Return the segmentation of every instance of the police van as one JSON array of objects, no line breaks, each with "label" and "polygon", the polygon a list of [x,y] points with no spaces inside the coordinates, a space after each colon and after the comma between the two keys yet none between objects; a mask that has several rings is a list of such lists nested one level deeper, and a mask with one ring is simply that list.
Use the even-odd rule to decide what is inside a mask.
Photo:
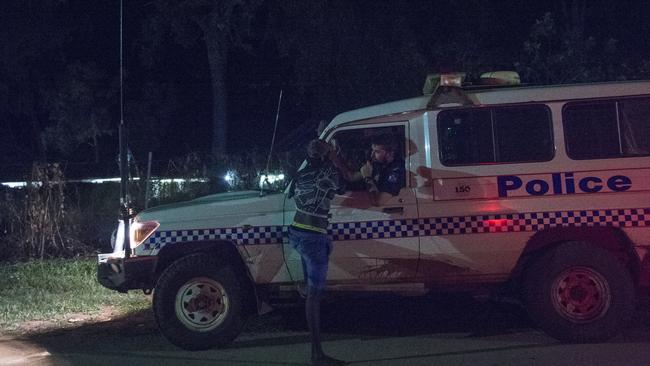
[{"label": "police van", "polygon": [[[372,139],[379,135],[392,137],[406,173],[400,193],[374,205],[364,188],[351,183],[348,191],[332,200],[330,234],[333,240],[328,277],[328,293],[387,291],[397,293],[420,294],[443,291],[468,291],[478,294],[507,294],[519,300],[542,330],[563,341],[586,342],[605,340],[617,334],[630,320],[638,300],[650,287],[650,80],[551,86],[520,86],[517,75],[508,71],[485,74],[484,83],[466,84],[463,74],[430,75],[422,96],[346,112],[336,116],[323,132],[320,138],[337,143],[340,158],[356,170],[367,160]],[[197,350],[228,344],[239,334],[245,319],[296,293],[303,276],[300,257],[288,243],[287,230],[295,212],[295,204],[285,191],[265,194],[251,191],[224,193],[141,211],[131,221],[128,252],[123,242],[124,230],[119,228],[112,253],[99,254],[98,279],[104,286],[120,291],[135,289],[153,290],[153,309],[161,332],[171,343],[186,349]]]}]

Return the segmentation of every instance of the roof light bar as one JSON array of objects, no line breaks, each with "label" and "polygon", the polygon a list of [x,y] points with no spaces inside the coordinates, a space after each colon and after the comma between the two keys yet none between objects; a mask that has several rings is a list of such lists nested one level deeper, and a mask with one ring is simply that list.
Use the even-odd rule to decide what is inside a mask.
[{"label": "roof light bar", "polygon": [[466,75],[466,73],[449,73],[445,74],[441,74],[440,77],[440,86],[446,86],[461,87]]}]

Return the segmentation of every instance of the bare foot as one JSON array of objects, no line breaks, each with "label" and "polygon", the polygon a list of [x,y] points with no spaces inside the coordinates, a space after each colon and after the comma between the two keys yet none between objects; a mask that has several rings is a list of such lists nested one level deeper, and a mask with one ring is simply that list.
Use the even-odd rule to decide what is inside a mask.
[{"label": "bare foot", "polygon": [[315,358],[312,358],[311,363],[311,365],[316,366],[339,366],[346,365],[346,361],[339,360],[323,354],[323,355],[319,356]]}]

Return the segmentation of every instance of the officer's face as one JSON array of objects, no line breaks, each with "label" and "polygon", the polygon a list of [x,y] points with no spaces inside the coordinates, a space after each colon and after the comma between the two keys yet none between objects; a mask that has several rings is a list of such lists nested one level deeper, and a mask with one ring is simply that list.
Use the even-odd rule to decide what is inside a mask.
[{"label": "officer's face", "polygon": [[392,161],[393,155],[392,151],[387,150],[386,146],[380,145],[372,144],[372,160],[381,163],[386,163]]}]

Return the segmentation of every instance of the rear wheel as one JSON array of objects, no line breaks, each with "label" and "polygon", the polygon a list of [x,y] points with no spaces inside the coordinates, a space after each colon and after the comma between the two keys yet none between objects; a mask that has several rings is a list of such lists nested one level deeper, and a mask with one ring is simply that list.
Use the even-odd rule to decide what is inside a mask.
[{"label": "rear wheel", "polygon": [[235,270],[229,265],[221,263],[203,252],[186,256],[171,264],[160,276],[154,292],[153,307],[156,320],[163,335],[173,344],[187,350],[202,350],[229,344],[240,332],[243,326],[243,302],[240,281]]},{"label": "rear wheel", "polygon": [[528,311],[532,319],[548,334],[560,340],[568,342],[594,342],[609,339],[618,333],[628,324],[635,309],[635,293],[633,283],[629,272],[613,254],[601,248],[581,242],[569,242],[553,249],[534,262],[527,271],[523,296]]}]

